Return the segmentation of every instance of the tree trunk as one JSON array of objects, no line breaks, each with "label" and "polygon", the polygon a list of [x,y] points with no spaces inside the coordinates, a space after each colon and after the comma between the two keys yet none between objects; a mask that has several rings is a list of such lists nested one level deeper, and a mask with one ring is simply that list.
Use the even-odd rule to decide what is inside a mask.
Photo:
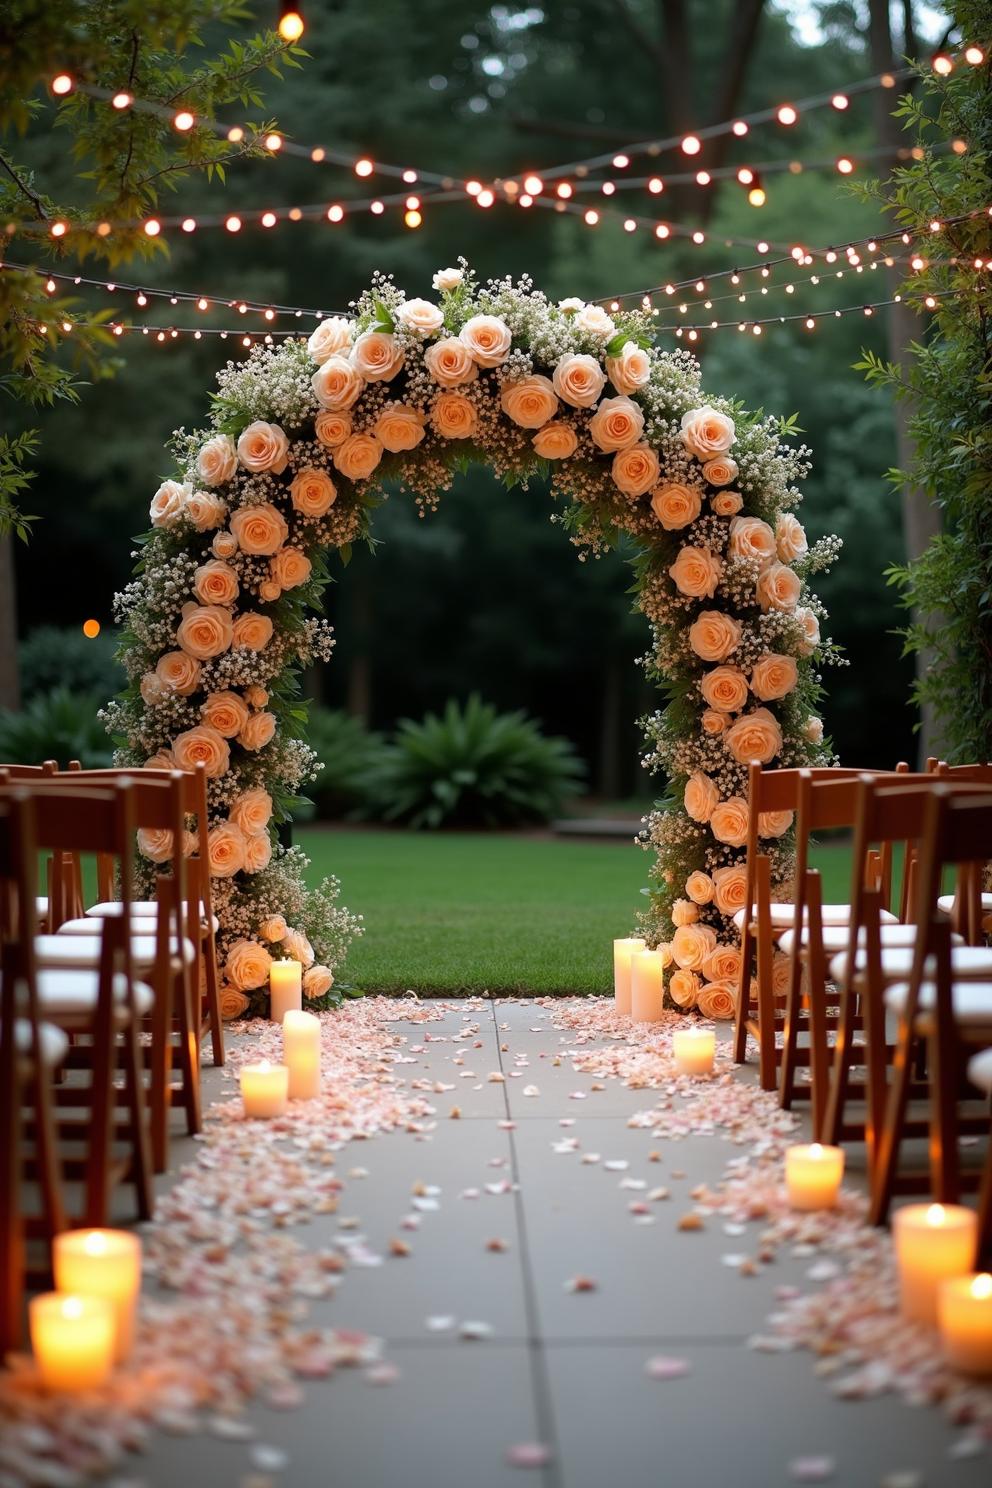
[{"label": "tree trunk", "polygon": [[16,710],[20,707],[20,693],[17,651],[16,592],[13,547],[13,538],[9,534],[0,538],[0,707]]},{"label": "tree trunk", "polygon": [[[904,487],[902,493],[902,523],[907,562],[916,560],[940,530],[939,510],[919,487]],[[888,0],[869,0],[869,34],[873,72],[880,73],[894,68],[894,62]],[[901,366],[910,355],[910,342],[919,335],[919,323],[914,313],[902,302],[888,306],[887,319],[888,358]],[[878,89],[873,93],[877,134],[880,146],[891,151],[893,163],[902,144],[902,134],[891,112],[891,95],[889,90]],[[914,411],[912,400],[902,399],[895,404],[895,430],[898,469],[906,470],[911,466],[914,450],[908,427]],[[919,761],[937,751],[937,732],[933,711],[928,704],[921,709],[919,741]],[[924,678],[933,662],[932,654],[921,652],[916,655],[916,679]],[[900,281],[900,271],[895,267],[887,272],[890,293],[895,293]],[[922,617],[913,614],[914,623]]]}]

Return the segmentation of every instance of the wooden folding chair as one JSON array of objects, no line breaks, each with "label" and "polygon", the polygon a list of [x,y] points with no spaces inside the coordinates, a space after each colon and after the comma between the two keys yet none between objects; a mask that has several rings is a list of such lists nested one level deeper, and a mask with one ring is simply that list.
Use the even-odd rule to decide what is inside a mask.
[{"label": "wooden folding chair", "polygon": [[[983,891],[986,863],[956,865],[955,892],[951,895],[940,895],[937,900],[939,909],[950,917],[952,929],[963,936],[969,945],[982,945],[992,923],[992,893]],[[941,760],[935,769],[938,778],[957,785],[964,782],[992,786],[992,765],[979,763],[950,766]]]},{"label": "wooden folding chair", "polygon": [[[951,927],[937,906],[943,871],[949,865],[985,863],[992,837],[992,790],[976,794],[977,787],[966,782],[958,786],[938,781],[926,802],[916,897],[919,932],[908,980],[890,985],[885,1003],[899,1017],[893,1072],[876,1160],[872,1170],[870,1214],[873,1223],[883,1223],[895,1192],[917,1192],[926,1183],[937,1202],[956,1203],[963,1188],[958,1136],[975,1125],[962,1119],[959,1109],[967,1047],[982,1048],[992,1040],[992,969],[982,981],[975,971],[982,948],[953,945]],[[911,1133],[907,1112],[914,1072],[925,1060],[930,1084],[929,1175],[900,1173],[900,1154],[903,1141]],[[987,1112],[977,1127],[987,1127]]]},{"label": "wooden folding chair", "polygon": [[[992,1131],[990,1131],[986,1149],[985,1164],[979,1199],[979,1220],[975,1262],[975,1270],[988,1270],[992,1265]],[[984,1093],[992,1110],[992,1047],[971,1058],[967,1071],[968,1078],[973,1085]]]}]

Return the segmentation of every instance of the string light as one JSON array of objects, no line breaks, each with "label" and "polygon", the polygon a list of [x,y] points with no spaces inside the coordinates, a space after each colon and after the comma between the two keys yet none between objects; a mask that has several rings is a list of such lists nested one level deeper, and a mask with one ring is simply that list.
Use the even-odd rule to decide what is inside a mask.
[{"label": "string light", "polygon": [[849,106],[850,101],[846,94],[842,93],[837,93],[832,96],[830,101],[833,108],[838,111],[845,111]]},{"label": "string light", "polygon": [[799,116],[795,107],[790,104],[784,104],[779,107],[776,113],[776,117],[779,123],[785,126],[793,126],[797,121]]},{"label": "string light", "polygon": [[144,222],[144,231],[147,236],[154,237],[160,233],[161,225],[158,219],[152,218]]},{"label": "string light", "polygon": [[278,33],[283,40],[291,44],[299,41],[305,29],[305,24],[301,5],[290,0],[281,0],[279,10]]},{"label": "string light", "polygon": [[121,111],[128,109],[133,101],[131,95],[123,91],[115,94],[111,100],[111,104],[114,109]]},{"label": "string light", "polygon": [[277,133],[273,132],[266,135],[264,141],[265,146],[270,152],[275,153],[281,149],[283,142],[282,137]]},{"label": "string light", "polygon": [[84,621],[82,627],[82,631],[85,637],[89,639],[94,639],[100,634],[101,626],[98,620],[91,618]]},{"label": "string light", "polygon": [[953,70],[954,63],[949,55],[942,53],[936,53],[931,60],[931,65],[934,72],[941,77],[948,77]]},{"label": "string light", "polygon": [[845,175],[852,174],[855,168],[854,163],[848,156],[840,156],[836,163],[836,167],[839,173]]},{"label": "string light", "polygon": [[50,227],[50,235],[55,238],[60,238],[66,235],[69,230],[69,224],[65,221],[60,219],[53,222]]},{"label": "string light", "polygon": [[241,218],[235,214],[231,214],[226,219],[224,224],[227,231],[231,233],[236,233],[240,231],[242,226]]},{"label": "string light", "polygon": [[180,132],[187,132],[192,129],[195,123],[195,117],[192,112],[185,110],[181,110],[175,114],[172,121],[175,129]]},{"label": "string light", "polygon": [[56,96],[63,97],[71,93],[74,87],[74,79],[69,73],[64,72],[56,74],[52,79],[50,86],[52,91]]},{"label": "string light", "polygon": [[355,161],[354,168],[355,174],[361,178],[366,178],[372,175],[375,167],[372,161],[365,156]]},{"label": "string light", "polygon": [[739,138],[745,137],[749,132],[749,126],[745,120],[737,120],[732,123],[731,128],[733,134]]},{"label": "string light", "polygon": [[965,49],[964,54],[965,61],[970,65],[975,66],[979,66],[985,61],[985,52],[980,46],[974,45],[970,45]]},{"label": "string light", "polygon": [[543,182],[539,176],[532,174],[528,174],[524,179],[524,188],[526,193],[533,197],[539,195],[543,188]]},{"label": "string light", "polygon": [[688,134],[681,140],[681,148],[684,154],[689,156],[693,156],[699,153],[702,147],[700,139],[695,134]]},{"label": "string light", "polygon": [[751,206],[758,208],[764,206],[767,199],[766,192],[759,177],[755,176],[751,185],[748,191],[748,201]]}]

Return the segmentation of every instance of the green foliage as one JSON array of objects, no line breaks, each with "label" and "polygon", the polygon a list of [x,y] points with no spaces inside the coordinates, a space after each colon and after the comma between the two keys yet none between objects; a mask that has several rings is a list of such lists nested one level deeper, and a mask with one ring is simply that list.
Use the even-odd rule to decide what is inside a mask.
[{"label": "green foliage", "polygon": [[104,702],[122,687],[125,675],[115,659],[117,639],[112,631],[103,631],[94,639],[87,638],[79,628],[44,626],[35,629],[18,647],[23,696],[28,699],[65,685],[74,693],[93,693]]},{"label": "green foliage", "polygon": [[33,478],[33,472],[24,468],[26,460],[36,453],[38,448],[38,438],[35,431],[26,431],[15,437],[6,435],[0,436],[0,534],[12,531],[23,541],[28,541],[30,524],[37,520],[32,516],[21,513],[18,507],[18,500]]},{"label": "green foliage", "polygon": [[[925,653],[929,664],[916,686],[916,699],[933,707],[947,757],[960,761],[992,758],[992,424],[988,413],[992,390],[992,288],[987,274],[975,271],[974,260],[988,258],[988,205],[992,197],[992,86],[988,67],[959,66],[944,80],[925,68],[919,92],[902,100],[898,112],[921,152],[919,160],[895,172],[884,199],[901,228],[926,234],[925,267],[902,287],[905,298],[918,307],[930,296],[937,303],[928,334],[910,348],[911,356],[901,368],[867,352],[857,365],[868,381],[912,402],[910,429],[916,452],[909,470],[889,472],[895,486],[921,488],[941,510],[943,529],[914,563],[891,566],[887,574],[913,618],[902,632],[906,653]],[[988,6],[970,0],[955,7],[955,20],[964,38],[986,34]],[[962,155],[946,149],[951,139],[964,139],[969,147]],[[946,224],[938,234],[928,231],[933,219]]]},{"label": "green foliage", "polygon": [[[320,763],[320,773],[309,790],[319,819],[336,819],[367,803],[372,778],[383,762],[384,746],[382,736],[367,729],[361,720],[343,711],[317,707],[310,710],[307,738]],[[305,813],[297,809],[293,812],[296,819],[305,819]]]},{"label": "green foliage", "polygon": [[557,814],[582,780],[583,767],[567,740],[542,735],[536,723],[521,712],[502,713],[473,694],[464,706],[451,699],[440,716],[429,712],[421,722],[401,719],[394,741],[387,749],[373,787],[377,816],[386,821],[402,821],[415,828],[484,826],[490,828],[545,822]]},{"label": "green foliage", "polygon": [[85,768],[109,767],[112,762],[112,749],[103,726],[97,715],[105,700],[102,694],[72,692],[66,687],[58,687],[48,692],[35,696],[21,712],[0,711],[0,760],[11,763],[38,764],[53,758],[64,769],[72,759],[79,760]]}]

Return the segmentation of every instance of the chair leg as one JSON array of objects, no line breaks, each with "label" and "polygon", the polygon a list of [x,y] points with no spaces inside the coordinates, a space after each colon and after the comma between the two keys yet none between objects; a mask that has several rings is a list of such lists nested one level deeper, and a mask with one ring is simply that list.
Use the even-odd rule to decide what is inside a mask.
[{"label": "chair leg", "polygon": [[913,1064],[914,1040],[912,1020],[900,1020],[894,1061],[892,1082],[889,1091],[884,1123],[876,1148],[871,1173],[871,1188],[869,1212],[869,1223],[880,1225],[886,1222],[895,1186],[902,1132],[908,1103]]},{"label": "chair leg", "polygon": [[741,946],[741,965],[735,1021],[733,1058],[736,1064],[744,1064],[746,1056],[747,1025],[750,1009],[750,973],[752,949],[752,941],[749,922],[742,927]]},{"label": "chair leg", "polygon": [[18,1348],[21,1342],[21,1314],[25,1268],[25,1243],[23,1219],[20,1207],[21,1115],[21,1085],[15,1074],[9,1074],[8,1088],[3,1094],[3,1139],[0,1143],[0,1367],[8,1353]]},{"label": "chair leg", "polygon": [[953,1034],[941,1029],[939,1020],[936,1031],[929,1043],[931,1070],[929,1156],[931,1175],[931,1190],[938,1203],[957,1204],[960,1198],[960,1156],[958,1140],[957,1065]]},{"label": "chair leg", "polygon": [[124,1039],[125,1092],[129,1116],[132,1157],[131,1178],[135,1189],[136,1205],[139,1219],[143,1221],[152,1218],[154,1206],[152,1183],[152,1156],[149,1135],[148,1112],[146,1108],[144,1080],[137,1027],[132,1019],[125,1031]]},{"label": "chair leg", "polygon": [[990,1132],[990,1144],[987,1152],[978,1205],[978,1231],[976,1248],[975,1269],[980,1270],[992,1268],[992,1132]]},{"label": "chair leg", "polygon": [[87,1226],[98,1227],[105,1225],[109,1214],[111,1153],[113,1129],[114,1089],[117,1044],[108,984],[94,1020],[91,1074],[91,1107],[87,1133],[88,1147],[85,1204],[85,1221]]},{"label": "chair leg", "polygon": [[786,1004],[781,1062],[779,1073],[779,1101],[782,1108],[790,1110],[794,1099],[799,1027],[802,1003],[802,952],[798,947],[794,950],[791,960],[790,980]]},{"label": "chair leg", "polygon": [[209,928],[202,941],[204,962],[206,1002],[211,1033],[212,1059],[214,1066],[222,1066],[225,1062],[225,1051],[223,1027],[220,1004],[220,992],[215,939],[212,928]]},{"label": "chair leg", "polygon": [[182,1096],[186,1114],[187,1130],[190,1135],[198,1133],[201,1129],[199,1045],[200,1022],[198,1013],[194,1014],[190,996],[190,979],[182,966],[177,964],[173,984],[173,997],[179,1028],[179,1063],[182,1080]]}]

